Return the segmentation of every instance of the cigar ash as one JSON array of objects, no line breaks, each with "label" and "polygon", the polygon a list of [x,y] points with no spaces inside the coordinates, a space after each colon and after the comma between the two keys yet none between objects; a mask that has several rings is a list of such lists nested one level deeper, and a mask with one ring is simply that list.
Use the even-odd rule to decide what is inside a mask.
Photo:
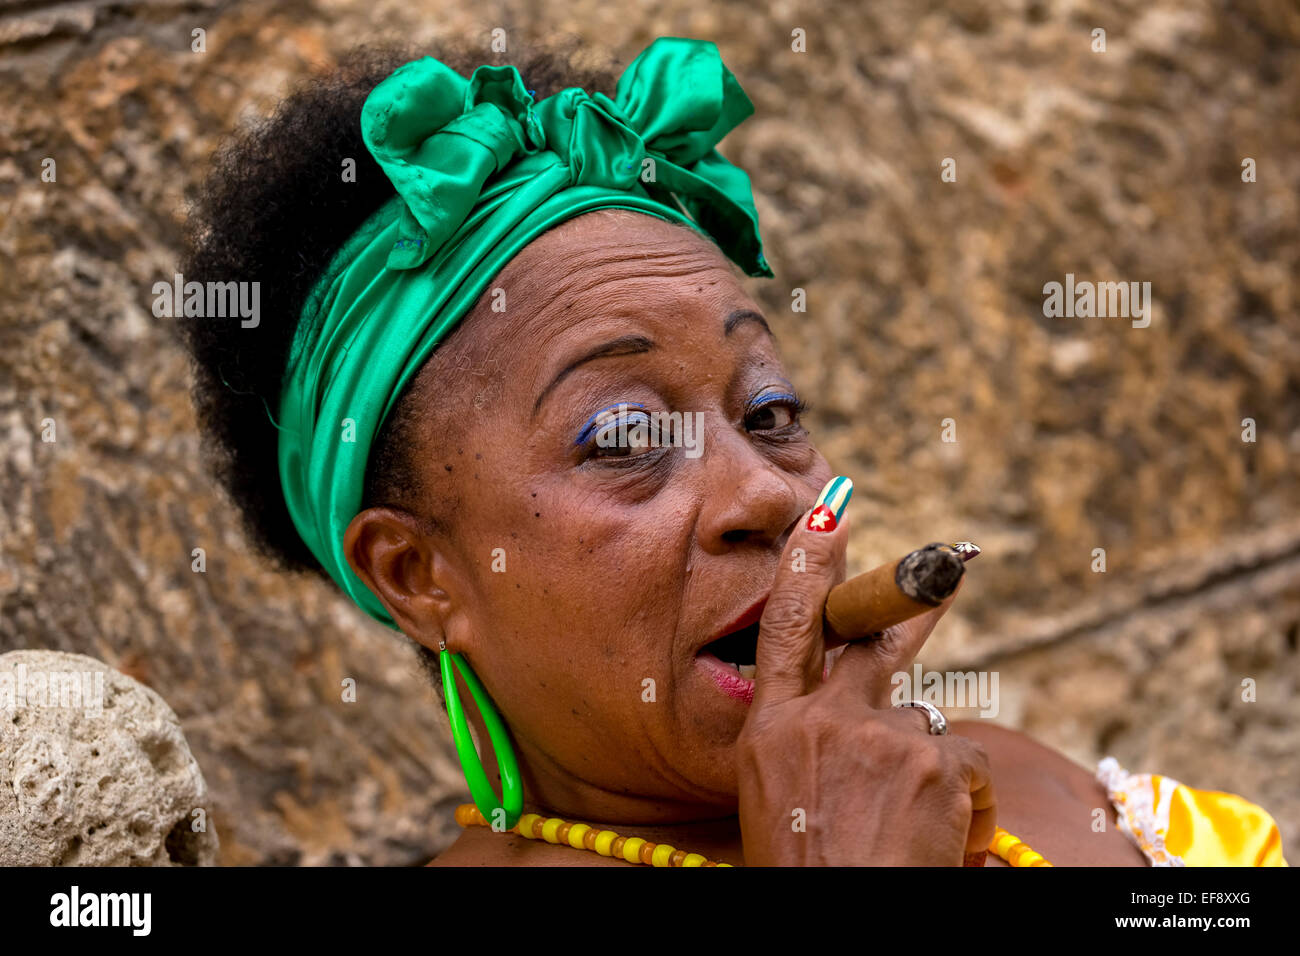
[{"label": "cigar ash", "polygon": [[947,544],[934,543],[911,553],[899,561],[895,575],[895,581],[900,591],[912,599],[936,607],[954,592],[965,570],[963,558]]}]

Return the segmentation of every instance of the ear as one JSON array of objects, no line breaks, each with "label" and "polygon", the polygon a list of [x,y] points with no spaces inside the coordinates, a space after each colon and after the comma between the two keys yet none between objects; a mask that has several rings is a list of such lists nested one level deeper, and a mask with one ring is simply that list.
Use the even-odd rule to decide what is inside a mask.
[{"label": "ear", "polygon": [[404,510],[390,507],[368,508],[354,516],[345,533],[344,548],[350,567],[378,598],[403,632],[429,649],[437,651],[442,640],[452,643],[448,633],[453,604],[447,585],[452,574],[439,544],[419,519]]}]

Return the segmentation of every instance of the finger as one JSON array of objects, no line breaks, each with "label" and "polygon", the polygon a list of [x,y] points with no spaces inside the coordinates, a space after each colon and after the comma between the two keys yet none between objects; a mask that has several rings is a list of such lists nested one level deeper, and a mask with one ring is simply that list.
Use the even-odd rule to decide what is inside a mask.
[{"label": "finger", "polygon": [[852,481],[839,475],[826,485],[813,508],[801,517],[786,544],[759,627],[756,655],[755,689],[752,708],[763,708],[801,696],[821,684],[824,659],[821,618],[829,590],[844,577],[844,558],[849,525],[843,514],[852,493]]},{"label": "finger", "polygon": [[961,589],[960,582],[956,591],[939,606],[888,629],[878,638],[861,640],[848,645],[836,660],[827,683],[831,687],[843,689],[878,709],[902,702],[892,699],[891,688],[898,684],[893,675],[906,671],[942,617],[951,607]]},{"label": "finger", "polygon": [[985,749],[976,745],[972,750],[972,758],[969,763],[970,773],[968,784],[971,795],[971,822],[965,852],[971,854],[987,850],[994,837],[996,826],[996,800],[989,761]]},{"label": "finger", "polygon": [[899,707],[893,709],[893,720],[906,727],[909,732],[913,731],[927,735],[931,735],[930,729],[931,725],[929,713],[921,708]]},{"label": "finger", "polygon": [[972,813],[971,826],[968,836],[966,852],[971,855],[988,849],[994,837],[997,823],[996,798],[991,780],[987,785],[972,792]]}]

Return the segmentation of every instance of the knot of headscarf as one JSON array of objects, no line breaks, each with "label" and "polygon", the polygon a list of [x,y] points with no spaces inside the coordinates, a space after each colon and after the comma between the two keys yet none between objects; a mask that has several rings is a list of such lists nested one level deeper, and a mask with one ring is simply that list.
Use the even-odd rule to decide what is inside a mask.
[{"label": "knot of headscarf", "polygon": [[768,276],[748,175],[717,153],[716,143],[753,112],[753,106],[710,42],[659,37],[621,75],[614,98],[570,87],[537,103],[515,66],[480,66],[468,79],[430,57],[403,65],[373,90],[361,111],[362,139],[398,193],[344,244],[306,300],[281,394],[279,456],[282,489],[295,526],[320,563],[365,612],[395,627],[379,600],[351,570],[343,550],[344,530],[361,507],[370,448],[395,400],[438,344],[475,303],[497,273],[529,241],[565,219],[600,208],[627,208],[688,225],[710,238],[748,274]]}]

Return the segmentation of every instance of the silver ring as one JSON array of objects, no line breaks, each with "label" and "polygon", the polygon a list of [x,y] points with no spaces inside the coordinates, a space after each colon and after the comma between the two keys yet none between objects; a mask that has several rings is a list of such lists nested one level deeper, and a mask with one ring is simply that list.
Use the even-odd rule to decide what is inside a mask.
[{"label": "silver ring", "polygon": [[929,733],[933,735],[946,735],[948,731],[947,721],[937,707],[925,701],[912,700],[895,705],[896,708],[912,708],[923,709],[928,713],[930,722]]}]

